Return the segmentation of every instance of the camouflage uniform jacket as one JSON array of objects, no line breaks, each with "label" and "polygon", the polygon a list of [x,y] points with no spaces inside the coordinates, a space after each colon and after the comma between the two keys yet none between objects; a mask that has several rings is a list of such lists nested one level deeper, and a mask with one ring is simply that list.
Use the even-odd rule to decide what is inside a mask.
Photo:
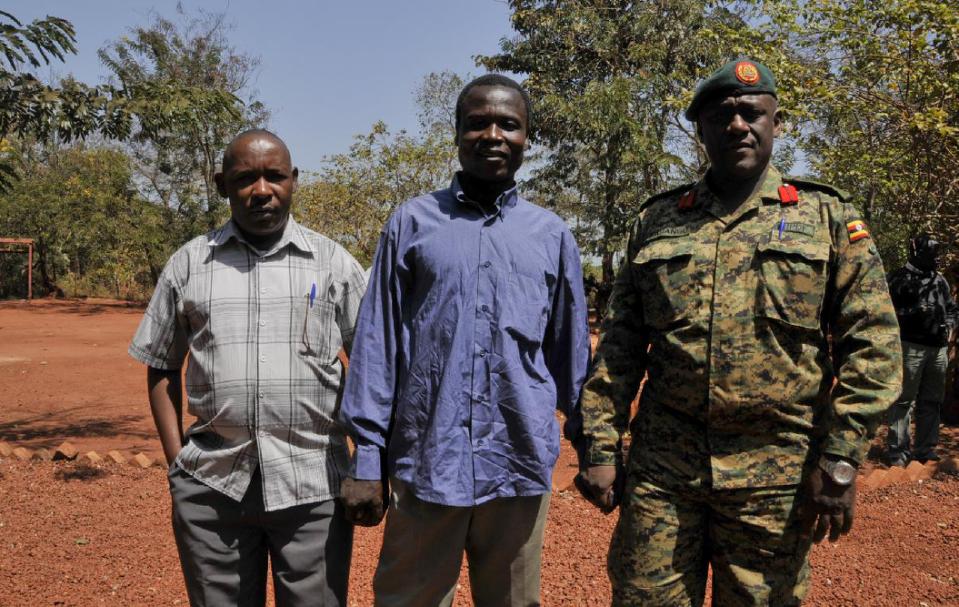
[{"label": "camouflage uniform jacket", "polygon": [[[881,260],[854,207],[830,186],[795,180],[786,180],[771,165],[761,189],[737,208],[728,211],[703,181],[652,198],[643,205],[629,241],[626,260],[617,276],[602,337],[582,399],[586,459],[591,464],[613,464],[628,418],[630,405],[646,373],[638,419],[645,417],[646,429],[632,432],[639,451],[660,470],[698,470],[715,489],[730,489],[799,484],[805,464],[822,451],[860,462],[880,416],[898,395],[901,383],[901,355],[897,322],[885,281]],[[798,200],[783,202],[779,190],[785,184]]]}]

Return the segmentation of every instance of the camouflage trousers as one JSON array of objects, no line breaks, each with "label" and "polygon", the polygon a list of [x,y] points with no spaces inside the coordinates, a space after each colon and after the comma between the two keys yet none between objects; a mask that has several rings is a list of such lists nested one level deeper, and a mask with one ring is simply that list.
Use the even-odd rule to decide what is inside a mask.
[{"label": "camouflage trousers", "polygon": [[613,606],[681,606],[700,607],[704,600],[708,569],[712,570],[712,604],[718,606],[761,605],[787,606],[800,604],[809,588],[809,540],[800,539],[796,522],[797,486],[733,490],[712,490],[707,482],[676,483],[657,478],[631,465],[617,526],[614,532],[608,558],[608,569],[613,591]]}]

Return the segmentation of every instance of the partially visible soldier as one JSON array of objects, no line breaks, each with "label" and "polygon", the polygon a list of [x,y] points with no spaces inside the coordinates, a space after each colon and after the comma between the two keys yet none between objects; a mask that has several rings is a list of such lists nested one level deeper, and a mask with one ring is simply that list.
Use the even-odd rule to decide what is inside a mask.
[{"label": "partially visible soldier", "polygon": [[[909,241],[909,262],[889,275],[889,288],[899,322],[903,353],[904,375],[902,395],[889,412],[886,461],[890,466],[906,466],[911,458],[923,462],[940,460],[936,452],[948,361],[948,345],[952,332],[959,322],[959,310],[946,280],[937,270],[937,259],[942,245],[927,234],[920,234]],[[914,450],[910,451],[909,425],[913,410],[916,424]]]},{"label": "partially visible soldier", "polygon": [[[743,60],[730,62],[699,85],[685,117],[695,123],[711,165],[702,180],[653,197],[642,206],[628,244],[626,260],[617,277],[603,334],[582,400],[586,461],[577,484],[596,505],[610,512],[619,501],[618,480],[626,474],[620,515],[608,559],[614,605],[702,605],[708,566],[712,566],[714,605],[799,605],[809,587],[808,554],[812,540],[836,539],[852,527],[857,470],[879,419],[898,394],[901,378],[901,357],[896,320],[877,251],[856,209],[832,186],[785,177],[769,164],[775,138],[783,129],[774,77],[764,65]],[[631,402],[646,373],[639,412],[630,425],[632,439],[625,474],[617,466]]]}]

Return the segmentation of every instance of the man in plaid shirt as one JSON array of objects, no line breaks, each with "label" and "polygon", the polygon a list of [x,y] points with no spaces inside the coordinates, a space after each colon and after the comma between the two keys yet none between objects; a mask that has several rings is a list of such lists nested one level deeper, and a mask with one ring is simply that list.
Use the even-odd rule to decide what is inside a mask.
[{"label": "man in plaid shirt", "polygon": [[[222,172],[215,176],[220,195],[229,197],[232,219],[220,228],[189,242],[170,257],[128,352],[148,367],[149,402],[170,469],[169,477],[173,506],[173,525],[191,605],[264,605],[268,554],[272,565],[277,605],[345,605],[353,528],[342,515],[337,500],[341,475],[349,468],[345,434],[335,420],[343,367],[336,355],[342,347],[349,351],[358,307],[366,285],[362,267],[337,243],[296,223],[289,214],[298,174],[285,144],[269,131],[253,130],[239,134],[224,151]],[[181,369],[185,359],[188,410],[197,420],[182,434]]]}]

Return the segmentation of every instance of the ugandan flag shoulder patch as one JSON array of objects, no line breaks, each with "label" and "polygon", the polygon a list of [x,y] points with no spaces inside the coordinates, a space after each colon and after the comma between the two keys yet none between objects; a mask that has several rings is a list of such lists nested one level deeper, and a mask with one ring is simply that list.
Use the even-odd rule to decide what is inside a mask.
[{"label": "ugandan flag shoulder patch", "polygon": [[847,223],[848,238],[850,242],[855,242],[864,239],[869,238],[869,233],[865,222],[860,219],[856,219]]}]

